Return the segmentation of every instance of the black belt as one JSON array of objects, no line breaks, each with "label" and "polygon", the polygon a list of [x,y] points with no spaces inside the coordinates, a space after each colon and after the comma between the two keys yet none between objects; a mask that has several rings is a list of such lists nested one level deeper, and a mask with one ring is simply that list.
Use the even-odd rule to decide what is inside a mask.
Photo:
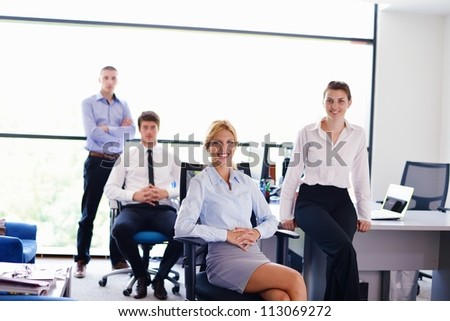
[{"label": "black belt", "polygon": [[89,154],[89,156],[100,158],[111,160],[115,160],[121,155],[119,154],[106,154],[93,151],[90,151]]}]

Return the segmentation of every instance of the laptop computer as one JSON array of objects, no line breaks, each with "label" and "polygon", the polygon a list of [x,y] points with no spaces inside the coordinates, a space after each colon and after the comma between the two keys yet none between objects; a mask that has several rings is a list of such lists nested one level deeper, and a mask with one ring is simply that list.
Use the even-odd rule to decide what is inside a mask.
[{"label": "laptop computer", "polygon": [[384,200],[382,204],[382,208],[377,210],[372,210],[371,217],[372,220],[399,220],[403,219],[408,208],[413,194],[414,188],[402,185],[390,184],[385,196]]}]

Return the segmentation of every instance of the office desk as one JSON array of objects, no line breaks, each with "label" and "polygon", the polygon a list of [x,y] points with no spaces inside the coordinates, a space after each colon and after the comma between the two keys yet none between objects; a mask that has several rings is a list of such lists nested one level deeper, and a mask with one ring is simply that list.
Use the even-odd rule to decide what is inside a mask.
[{"label": "office desk", "polygon": [[[366,233],[356,233],[353,243],[357,253],[360,273],[360,279],[369,282],[369,300],[387,300],[389,296],[389,270],[433,270],[431,300],[450,300],[450,214],[434,211],[408,211],[403,221],[372,221],[372,229]],[[325,289],[325,271],[326,261],[324,253],[306,236],[304,252],[304,270],[303,274],[308,288],[308,296],[310,300],[321,300]]]}]

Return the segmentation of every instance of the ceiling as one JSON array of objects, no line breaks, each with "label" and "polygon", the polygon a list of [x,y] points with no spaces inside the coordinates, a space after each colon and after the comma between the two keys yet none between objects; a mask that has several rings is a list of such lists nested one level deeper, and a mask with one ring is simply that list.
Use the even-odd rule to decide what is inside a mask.
[{"label": "ceiling", "polygon": [[450,0],[366,0],[366,1],[380,4],[381,9],[383,4],[390,4],[390,6],[383,10],[389,11],[406,12],[412,13],[431,14],[441,15],[445,16],[450,15]]}]

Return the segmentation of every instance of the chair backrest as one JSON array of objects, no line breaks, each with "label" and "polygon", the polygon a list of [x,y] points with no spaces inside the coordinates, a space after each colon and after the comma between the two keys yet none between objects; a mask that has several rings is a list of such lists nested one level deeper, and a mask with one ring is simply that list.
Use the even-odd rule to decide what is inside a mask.
[{"label": "chair backrest", "polygon": [[250,164],[251,163],[245,162],[241,162],[236,164],[238,170],[242,171],[243,172],[249,176],[252,177],[251,173]]},{"label": "chair backrest", "polygon": [[[250,163],[246,162],[242,162],[237,164],[237,169],[242,171],[246,174],[251,177]],[[252,226],[256,226],[257,224],[256,217],[254,213],[252,211],[251,222]]]},{"label": "chair backrest", "polygon": [[449,182],[449,175],[450,163],[431,163],[407,161],[404,170],[401,181],[401,185],[414,187],[414,192],[410,204],[409,209],[422,210],[434,210],[445,207]]},{"label": "chair backrest", "polygon": [[37,250],[37,241],[36,243],[37,228],[36,224],[21,222],[8,222],[5,223],[6,235],[0,237],[0,262],[23,263],[35,263],[35,259]]},{"label": "chair backrest", "polygon": [[180,185],[179,197],[180,199],[180,205],[186,196],[190,181],[195,175],[202,171],[205,167],[205,165],[203,164],[183,162],[181,164]]}]

